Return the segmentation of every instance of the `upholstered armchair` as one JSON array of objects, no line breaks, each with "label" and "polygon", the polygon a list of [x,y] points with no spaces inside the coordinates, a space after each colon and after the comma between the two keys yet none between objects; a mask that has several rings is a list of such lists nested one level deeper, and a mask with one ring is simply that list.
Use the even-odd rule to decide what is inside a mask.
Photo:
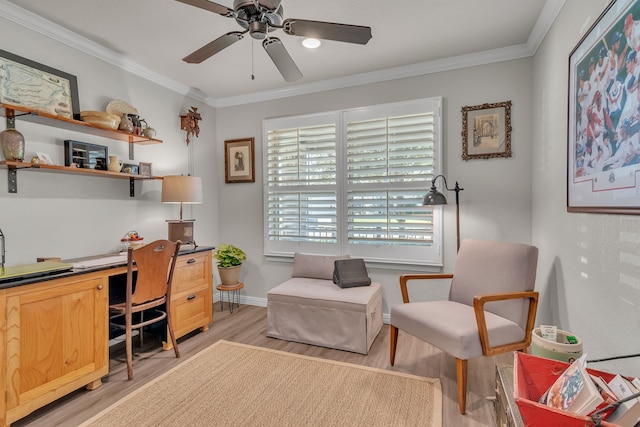
[{"label": "upholstered armchair", "polygon": [[[394,366],[399,329],[429,343],[456,358],[456,365],[459,409],[461,414],[466,413],[467,363],[469,359],[481,356],[489,356],[512,351],[524,351],[530,344],[536,315],[538,292],[533,291],[535,283],[538,249],[533,246],[515,243],[492,241],[464,240],[457,255],[453,274],[409,274],[400,276],[400,287],[404,304],[392,305],[390,319],[390,364]],[[451,279],[449,299],[444,301],[409,302],[408,281],[426,279]]]}]

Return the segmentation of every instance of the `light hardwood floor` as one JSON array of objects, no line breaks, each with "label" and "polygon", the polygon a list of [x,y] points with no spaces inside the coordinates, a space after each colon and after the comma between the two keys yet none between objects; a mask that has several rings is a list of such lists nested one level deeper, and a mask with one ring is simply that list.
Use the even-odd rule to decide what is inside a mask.
[{"label": "light hardwood floor", "polygon": [[421,376],[440,378],[443,392],[443,427],[496,426],[493,403],[486,398],[494,395],[495,364],[512,364],[512,354],[507,354],[492,358],[477,358],[469,361],[469,379],[466,415],[459,415],[456,393],[455,360],[433,347],[400,331],[395,367],[389,366],[389,325],[384,325],[367,356],[359,354],[273,339],[266,337],[266,308],[244,305],[230,314],[226,303],[223,311],[218,301],[214,305],[214,319],[208,331],[189,334],[178,341],[181,354],[180,360],[175,358],[173,351],[162,351],[159,342],[152,336],[145,336],[145,346],[138,351],[134,359],[134,381],[127,381],[126,368],[122,345],[111,346],[110,374],[103,379],[103,385],[94,391],[81,389],[35,412],[11,426],[75,426],[132,392],[152,379],[221,339],[323,358],[386,369],[395,370]]}]

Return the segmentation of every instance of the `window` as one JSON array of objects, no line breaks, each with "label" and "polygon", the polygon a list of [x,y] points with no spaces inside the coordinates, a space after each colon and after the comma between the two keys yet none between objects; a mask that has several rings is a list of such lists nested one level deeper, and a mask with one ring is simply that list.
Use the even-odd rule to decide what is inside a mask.
[{"label": "window", "polygon": [[421,202],[439,168],[441,153],[441,97],[337,112],[265,120],[263,124],[264,141],[264,219],[265,225],[264,248],[267,255],[287,255],[297,252],[332,254],[344,253],[378,262],[442,265],[440,208],[422,207]]}]

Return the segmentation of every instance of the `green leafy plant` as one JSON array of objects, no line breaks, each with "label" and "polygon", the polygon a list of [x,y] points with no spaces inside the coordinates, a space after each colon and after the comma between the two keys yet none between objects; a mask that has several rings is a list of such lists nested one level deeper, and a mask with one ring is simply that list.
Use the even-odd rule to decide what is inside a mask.
[{"label": "green leafy plant", "polygon": [[246,255],[244,251],[235,246],[231,244],[219,244],[218,248],[214,251],[213,256],[217,261],[217,267],[230,267],[242,265],[242,261],[246,260]]}]

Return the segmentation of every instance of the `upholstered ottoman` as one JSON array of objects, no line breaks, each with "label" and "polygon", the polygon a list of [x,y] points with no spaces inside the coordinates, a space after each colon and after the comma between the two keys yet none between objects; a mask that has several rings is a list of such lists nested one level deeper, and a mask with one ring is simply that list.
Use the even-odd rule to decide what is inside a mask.
[{"label": "upholstered ottoman", "polygon": [[330,257],[313,255],[295,254],[293,277],[267,292],[267,336],[292,341],[366,354],[382,327],[382,293],[380,284],[374,281],[368,286],[349,288],[340,288],[332,282],[334,260],[342,257]]}]

